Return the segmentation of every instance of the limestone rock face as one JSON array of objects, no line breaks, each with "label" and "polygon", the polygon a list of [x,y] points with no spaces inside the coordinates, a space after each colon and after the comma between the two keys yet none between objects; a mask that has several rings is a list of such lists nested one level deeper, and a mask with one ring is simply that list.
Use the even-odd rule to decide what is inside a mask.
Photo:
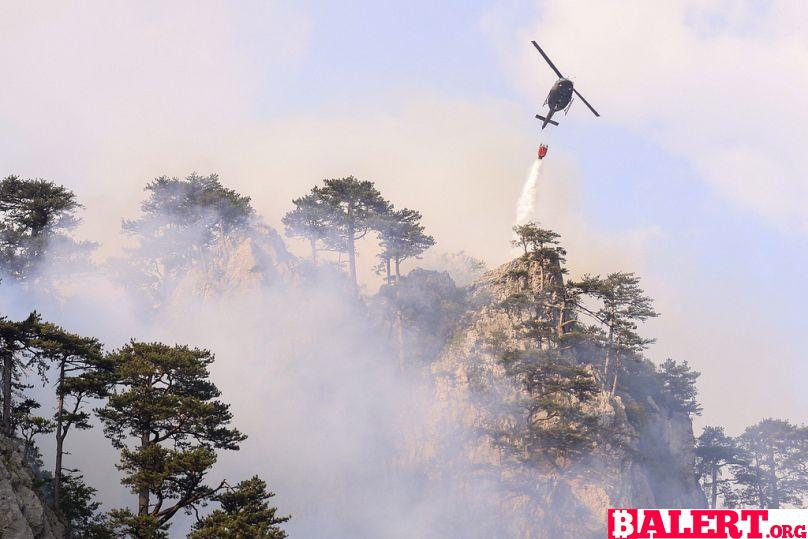
[{"label": "limestone rock face", "polygon": [[278,232],[269,226],[261,225],[241,234],[233,234],[226,239],[210,247],[208,251],[193,264],[179,280],[166,288],[171,291],[165,304],[176,306],[190,299],[199,299],[204,300],[254,292],[263,286],[282,283],[289,284],[297,279],[294,268],[299,262],[287,249]]},{"label": "limestone rock face", "polygon": [[[558,466],[544,462],[509,446],[509,439],[498,438],[496,433],[526,431],[529,427],[524,407],[528,396],[521,380],[506,371],[500,351],[542,349],[541,339],[525,335],[525,322],[537,323],[551,331],[565,332],[571,315],[563,309],[563,275],[557,260],[524,256],[486,274],[470,288],[471,304],[446,347],[432,366],[437,398],[432,437],[439,441],[424,451],[432,455],[450,456],[454,464],[446,473],[465,478],[462,482],[480,504],[472,512],[482,516],[487,508],[496,507],[488,521],[480,523],[481,536],[600,538],[605,532],[607,507],[705,507],[705,498],[694,477],[694,438],[690,416],[641,393],[620,392],[614,397],[604,388],[591,400],[581,405],[585,413],[596,415],[604,429],[619,434],[620,443],[599,443],[587,458]],[[596,378],[600,376],[596,361],[581,362]]]},{"label": "limestone rock face", "polygon": [[16,442],[0,437],[0,537],[11,539],[48,539],[65,537],[65,528],[52,510],[44,501],[35,486],[35,476],[29,464],[24,461],[22,453]]}]

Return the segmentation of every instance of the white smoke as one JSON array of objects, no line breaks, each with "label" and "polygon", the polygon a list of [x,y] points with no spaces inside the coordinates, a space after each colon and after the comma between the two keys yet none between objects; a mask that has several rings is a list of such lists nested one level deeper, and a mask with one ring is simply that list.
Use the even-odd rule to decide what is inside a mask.
[{"label": "white smoke", "polygon": [[524,185],[517,203],[515,224],[519,225],[524,224],[531,220],[534,214],[541,168],[543,160],[536,159],[532,165]]},{"label": "white smoke", "polygon": [[[468,538],[500,519],[498,507],[478,507],[476,500],[497,486],[480,482],[467,494],[457,478],[437,479],[419,455],[422,447],[443,447],[456,459],[464,440],[442,441],[440,435],[423,433],[435,400],[429,382],[413,371],[402,372],[384,326],[361,302],[344,277],[323,267],[316,277],[299,283],[290,282],[268,267],[261,272],[271,279],[245,281],[219,295],[204,294],[210,284],[203,275],[191,272],[183,282],[170,285],[160,310],[145,310],[139,281],[110,267],[72,276],[70,287],[57,299],[49,290],[38,294],[7,280],[1,284],[0,313],[19,320],[36,308],[46,319],[78,333],[99,337],[109,351],[132,339],[207,347],[217,355],[210,374],[234,412],[234,424],[249,436],[239,452],[222,452],[209,483],[225,478],[233,483],[259,473],[278,495],[273,500],[281,513],[294,516],[284,528],[297,537],[444,537],[455,533]],[[67,442],[66,466],[82,470],[89,484],[97,488],[104,509],[134,505],[135,497],[120,482],[120,473],[114,468],[119,456],[97,428],[72,433]],[[31,391],[42,404],[41,415],[49,415],[54,403],[52,387],[39,385]],[[190,529],[194,517],[178,514],[171,525],[171,537],[179,537]],[[45,468],[53,468],[53,438],[42,435],[37,441],[44,454]],[[433,452],[429,461],[440,470],[447,468],[450,457]],[[257,265],[236,255],[250,269]],[[52,275],[57,268],[48,266],[43,274]],[[165,254],[152,245],[153,257]],[[454,463],[455,471],[466,465]],[[87,409],[102,405],[95,401]]]}]

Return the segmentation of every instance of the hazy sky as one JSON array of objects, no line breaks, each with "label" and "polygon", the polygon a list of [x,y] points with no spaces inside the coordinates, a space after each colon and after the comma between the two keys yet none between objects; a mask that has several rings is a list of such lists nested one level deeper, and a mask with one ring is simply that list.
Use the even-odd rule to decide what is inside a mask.
[{"label": "hazy sky", "polygon": [[418,208],[443,251],[466,250],[496,265],[507,260],[515,203],[539,140],[535,115],[555,77],[528,43],[536,38],[603,116],[596,119],[578,102],[550,135],[550,153],[539,190],[538,221],[563,233],[573,273],[637,270],[663,316],[647,327],[659,340],[650,355],[688,360],[702,373],[703,422],[727,424],[734,431],[767,415],[807,420],[804,384],[808,329],[803,312],[808,286],[803,278],[808,260],[808,154],[804,147],[808,110],[803,101],[808,85],[808,7],[798,2],[511,2],[164,2],[0,3],[0,172],[52,179],[74,189],[86,207],[82,236],[104,243],[102,254],[116,252],[121,217],[135,215],[144,183],[156,176],[218,172],[224,183],[253,197],[254,205],[269,223],[277,225],[291,201],[322,178],[351,174],[373,180],[395,205]]}]

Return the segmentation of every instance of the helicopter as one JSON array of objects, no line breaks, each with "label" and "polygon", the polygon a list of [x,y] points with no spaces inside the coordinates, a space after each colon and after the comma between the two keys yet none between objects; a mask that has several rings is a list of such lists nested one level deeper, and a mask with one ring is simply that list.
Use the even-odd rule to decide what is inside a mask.
[{"label": "helicopter", "polygon": [[566,115],[572,103],[573,94],[579,97],[582,102],[590,109],[595,116],[599,117],[599,114],[592,106],[574,87],[572,80],[564,77],[548,56],[541,48],[535,40],[530,43],[532,43],[559,78],[553,85],[544,103],[549,106],[549,111],[545,117],[537,114],[535,117],[542,121],[542,131],[549,123],[557,127],[559,122],[552,120],[553,115],[559,111],[564,110]]}]

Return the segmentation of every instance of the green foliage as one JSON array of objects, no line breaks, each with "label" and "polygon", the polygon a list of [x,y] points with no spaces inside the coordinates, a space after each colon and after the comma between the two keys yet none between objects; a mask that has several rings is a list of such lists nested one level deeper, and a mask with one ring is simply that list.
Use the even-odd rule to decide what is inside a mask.
[{"label": "green foliage", "polygon": [[13,405],[12,418],[12,430],[19,433],[24,442],[24,457],[32,456],[37,460],[40,456],[34,441],[35,437],[42,434],[51,434],[55,429],[55,423],[46,418],[34,415],[33,410],[40,408],[40,404],[35,400],[31,398],[24,398],[23,400]]},{"label": "green foliage", "polygon": [[109,527],[113,532],[113,537],[119,537],[139,539],[169,539],[168,531],[169,525],[160,523],[158,518],[151,514],[136,514],[128,509],[113,509],[108,514]]},{"label": "green foliage", "polygon": [[44,378],[46,370],[46,365],[36,345],[38,333],[41,326],[41,317],[34,311],[24,321],[14,322],[0,316],[0,360],[2,364],[2,387],[3,409],[2,418],[3,432],[8,436],[12,435],[13,391],[16,382],[24,372],[33,368],[37,370],[40,376]]},{"label": "green foliage", "polygon": [[695,385],[700,373],[692,370],[687,361],[679,363],[669,358],[657,369],[659,379],[662,384],[663,390],[675,407],[689,414],[700,415],[702,409],[697,400],[698,391]]},{"label": "green foliage", "polygon": [[808,428],[794,425],[787,421],[772,419],[765,419],[758,424],[748,427],[736,441],[741,450],[739,463],[733,464],[732,469],[735,483],[731,497],[732,502],[742,506],[764,508],[779,508],[789,506],[802,507],[805,503],[808,492],[808,469],[805,464],[808,459]]},{"label": "green foliage", "polygon": [[238,483],[235,487],[224,490],[214,498],[221,507],[199,521],[190,535],[188,539],[216,539],[225,537],[237,539],[283,539],[288,535],[278,526],[290,520],[289,516],[281,517],[277,516],[277,509],[269,505],[268,501],[275,494],[266,490],[266,483],[256,475],[250,479]]},{"label": "green foliage", "polygon": [[80,207],[73,193],[64,187],[42,179],[32,180],[23,180],[13,175],[0,180],[0,271],[18,280],[24,280],[31,277],[38,264],[60,242],[68,242],[73,248],[88,244],[76,244],[66,235],[80,222],[74,214]]},{"label": "green foliage", "polygon": [[62,459],[64,452],[64,443],[71,428],[84,430],[90,428],[89,413],[83,410],[83,405],[88,398],[99,398],[105,395],[112,368],[103,356],[101,345],[97,339],[84,337],[69,332],[58,326],[46,322],[38,325],[37,336],[35,343],[40,357],[54,366],[57,374],[56,384],[57,407],[54,419],[56,435],[56,463],[54,469],[53,492],[56,503],[60,503],[62,471]]},{"label": "green foliage", "polygon": [[67,521],[69,537],[73,537],[85,539],[110,539],[114,536],[105,515],[99,514],[100,502],[95,501],[96,489],[86,484],[81,473],[63,474],[62,481],[62,495],[59,500],[58,506]]},{"label": "green foliage", "polygon": [[541,228],[534,222],[532,221],[525,224],[514,226],[512,230],[516,235],[516,239],[511,241],[512,245],[523,248],[525,255],[529,252],[541,252],[548,245],[557,245],[561,235],[551,230]]},{"label": "green foliage", "polygon": [[140,280],[139,286],[149,293],[156,302],[160,301],[159,288],[171,280],[182,277],[189,267],[204,261],[209,248],[224,241],[232,232],[245,230],[253,222],[254,214],[249,198],[223,186],[217,175],[203,176],[193,174],[184,179],[159,177],[146,186],[147,197],[141,205],[142,215],[137,219],[123,221],[123,230],[138,239],[138,247],[129,251],[130,258],[126,267],[130,279]]},{"label": "green foliage", "polygon": [[527,427],[523,434],[513,433],[508,438],[521,440],[514,445],[523,448],[532,459],[538,457],[549,463],[564,466],[588,454],[599,440],[603,439],[605,433],[599,424],[598,414],[586,411],[586,405],[600,392],[600,385],[588,368],[575,364],[573,360],[555,352],[535,350],[530,352],[507,351],[501,359],[509,374],[521,380],[526,394],[525,407]]},{"label": "green foliage", "polygon": [[[628,355],[633,356],[639,355],[655,340],[641,337],[638,332],[638,323],[659,315],[653,308],[653,300],[647,296],[639,285],[639,279],[634,273],[616,272],[605,277],[586,275],[579,281],[568,283],[567,288],[569,300],[578,311],[594,319],[605,328],[600,344],[605,350],[603,373],[605,378],[609,376],[611,363],[614,362],[613,373],[612,394],[616,389],[623,358]],[[590,308],[583,300],[583,296],[601,303],[596,309]]]},{"label": "green foliage", "polygon": [[203,242],[213,241],[217,235],[246,225],[254,214],[249,198],[223,186],[216,174],[201,176],[194,173],[184,179],[160,177],[146,185],[147,197],[140,207],[144,215],[138,220],[126,221],[125,230],[139,232],[152,232],[166,226],[187,227],[204,226],[206,234],[201,238]]},{"label": "green foliage", "polygon": [[[104,431],[115,447],[121,450],[120,470],[125,473],[122,482],[138,495],[139,510],[136,520],[127,520],[126,512],[117,512],[115,520],[119,526],[143,526],[147,529],[163,528],[179,510],[188,510],[209,499],[222,485],[213,489],[203,482],[216,460],[216,449],[237,450],[245,437],[238,430],[228,427],[232,417],[229,406],[219,401],[220,391],[209,379],[208,367],[215,359],[209,351],[186,347],[133,341],[110,355],[115,368],[115,387],[110,394],[106,406],[97,412],[104,425]],[[125,445],[125,439],[134,437],[139,443],[133,450]]]}]

